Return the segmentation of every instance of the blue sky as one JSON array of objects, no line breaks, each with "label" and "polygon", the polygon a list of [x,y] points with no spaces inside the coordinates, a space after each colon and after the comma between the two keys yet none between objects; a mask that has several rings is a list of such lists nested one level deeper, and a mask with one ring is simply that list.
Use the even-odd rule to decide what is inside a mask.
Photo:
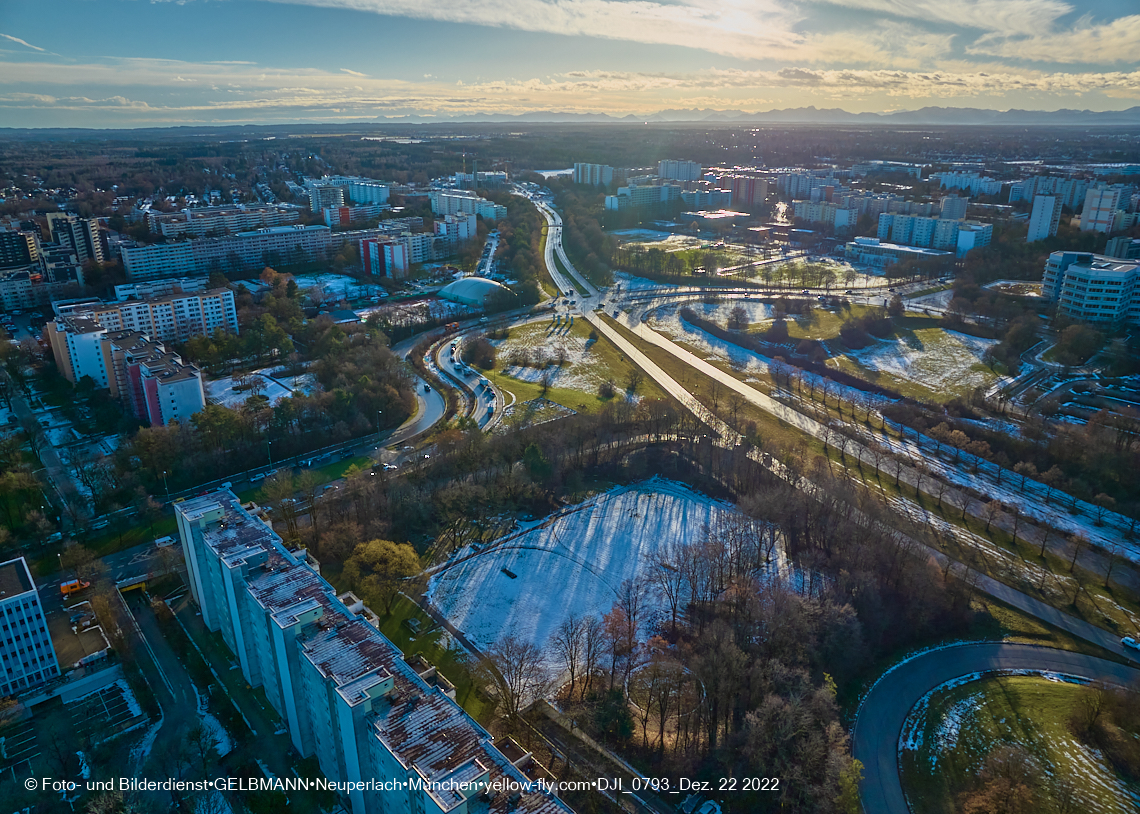
[{"label": "blue sky", "polygon": [[859,111],[910,109],[930,105],[1041,109],[1120,109],[1140,104],[1140,4],[1132,0],[497,0],[185,0],[54,0],[50,5],[0,0],[0,127],[125,127],[200,123],[363,122],[381,116],[558,111],[645,115],[665,108],[768,109],[811,105]]}]

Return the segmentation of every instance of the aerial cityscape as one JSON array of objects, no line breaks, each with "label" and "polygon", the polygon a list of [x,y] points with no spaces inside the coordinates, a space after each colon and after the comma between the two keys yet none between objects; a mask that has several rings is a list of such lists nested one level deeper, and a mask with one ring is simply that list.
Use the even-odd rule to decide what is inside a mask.
[{"label": "aerial cityscape", "polygon": [[771,1],[589,0],[396,4],[381,0],[146,4],[60,0],[49,16],[27,3],[0,20],[0,812],[430,814],[1125,814],[1140,810],[1140,242],[1140,17],[1118,0]]}]

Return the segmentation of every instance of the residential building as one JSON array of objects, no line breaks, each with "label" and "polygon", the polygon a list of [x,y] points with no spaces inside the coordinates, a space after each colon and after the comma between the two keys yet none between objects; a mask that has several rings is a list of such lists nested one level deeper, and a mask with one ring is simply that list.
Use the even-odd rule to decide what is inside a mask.
[{"label": "residential building", "polygon": [[[353,594],[336,594],[303,550],[289,551],[275,532],[228,491],[217,491],[175,505],[191,593],[207,629],[219,633],[232,653],[247,684],[264,690],[267,702],[279,713],[298,755],[315,758],[329,781],[352,786],[341,799],[352,814],[438,814],[511,811],[520,814],[570,814],[570,809],[552,795],[530,790],[526,775],[496,747],[493,737],[455,703],[440,675],[405,656],[379,632],[377,619]],[[487,784],[515,787],[519,790],[494,796]],[[380,792],[387,781],[396,781],[396,788]]]},{"label": "residential building", "polygon": [[260,206],[239,206],[187,208],[175,213],[161,213],[152,209],[147,212],[146,219],[150,231],[168,238],[189,236],[196,237],[211,235],[222,235],[266,227],[283,226],[295,223],[300,219],[300,210],[295,206],[264,205]]},{"label": "residential building", "polygon": [[54,242],[61,245],[71,247],[81,264],[89,260],[100,263],[105,262],[105,254],[97,218],[84,219],[72,214],[56,212],[47,214],[48,227]]},{"label": "residential building", "polygon": [[1104,254],[1107,257],[1118,259],[1140,259],[1140,239],[1136,239],[1124,236],[1109,239]]},{"label": "residential building", "polygon": [[1128,260],[1081,252],[1059,251],[1051,254],[1047,261],[1043,275],[1042,290],[1044,298],[1058,303],[1059,310],[1074,319],[1091,322],[1123,322],[1140,323],[1140,260]]},{"label": "residential building", "polygon": [[218,238],[211,237],[145,246],[123,247],[122,253],[124,268],[129,279],[138,280],[205,275],[214,271],[231,272],[259,269],[263,267],[322,259],[327,256],[331,240],[329,227],[319,225],[294,225],[262,228]]},{"label": "residential building", "polygon": [[1002,181],[983,176],[975,172],[946,172],[948,173],[932,174],[930,180],[939,180],[940,188],[947,189],[961,189],[977,196],[986,195],[997,195],[1001,193],[1002,187]]},{"label": "residential building", "polygon": [[1080,230],[1087,231],[1109,232],[1113,230],[1117,210],[1121,209],[1121,189],[1114,187],[1095,187],[1089,189],[1086,194],[1080,221]]},{"label": "residential building", "polygon": [[605,206],[606,210],[637,209],[659,209],[680,200],[680,196],[682,189],[681,185],[671,184],[650,185],[640,186],[632,184],[626,187],[619,188],[616,195],[607,195],[605,199]]},{"label": "residential building", "polygon": [[584,163],[574,163],[573,181],[578,184],[601,185],[607,186],[614,182],[614,167],[607,165]]},{"label": "residential building", "polygon": [[[13,268],[0,271],[0,304],[4,311],[26,310],[36,307],[41,301],[41,286],[32,280],[39,277],[39,266],[31,265],[21,268]],[[47,300],[47,293],[45,289],[42,299]]]},{"label": "residential building", "polygon": [[0,697],[14,695],[58,676],[60,671],[46,619],[34,581],[25,559],[21,557],[0,564]]},{"label": "residential building", "polygon": [[969,199],[955,195],[947,195],[942,198],[940,202],[940,218],[950,220],[961,220],[965,218],[969,201]]},{"label": "residential building", "polygon": [[748,207],[755,207],[763,204],[768,194],[768,178],[738,175],[722,175],[717,182],[719,187],[731,191],[731,205],[740,205]]},{"label": "residential building", "polygon": [[365,273],[374,276],[401,279],[405,277],[410,265],[409,241],[405,241],[399,237],[384,237],[380,238],[367,238],[360,241],[360,254]]},{"label": "residential building", "polygon": [[793,208],[794,217],[813,223],[820,223],[830,227],[839,232],[847,231],[855,225],[858,219],[858,210],[826,202],[815,203],[804,200],[794,201]]},{"label": "residential building", "polygon": [[912,260],[921,261],[938,260],[949,264],[953,261],[954,253],[927,248],[902,245],[881,241],[877,238],[857,237],[845,245],[845,257],[850,262],[882,267],[886,267],[902,260]]},{"label": "residential building", "polygon": [[134,330],[160,341],[184,341],[196,335],[211,335],[219,330],[236,335],[240,332],[237,315],[234,292],[226,287],[205,291],[173,292],[166,295],[138,300],[123,300],[111,303],[89,302],[57,309],[58,316],[88,316],[110,331]]},{"label": "residential building", "polygon": [[1058,230],[1062,209],[1061,198],[1056,195],[1036,195],[1033,199],[1033,205],[1029,221],[1028,231],[1026,241],[1032,243],[1056,235]]},{"label": "residential building", "polygon": [[434,190],[428,194],[433,213],[440,215],[449,215],[472,214],[482,217],[486,220],[498,220],[506,217],[507,213],[506,207],[478,196],[473,191],[459,190]]},{"label": "residential building", "polygon": [[38,262],[40,254],[40,243],[37,235],[30,231],[0,231],[0,268],[10,268],[16,266],[22,266]]},{"label": "residential building", "polygon": [[308,192],[309,206],[311,211],[318,212],[331,207],[341,207],[345,205],[345,186],[323,185],[309,187]]},{"label": "residential building", "polygon": [[975,221],[956,221],[957,226],[956,239],[956,249],[958,257],[962,257],[971,250],[989,245],[992,239],[993,229],[992,224]]},{"label": "residential building", "polygon": [[1009,195],[1009,203],[1032,200],[1037,195],[1056,195],[1060,200],[1061,206],[1076,210],[1082,205],[1090,183],[1085,179],[1050,176],[1033,176],[1011,184]]},{"label": "residential building", "polygon": [[701,165],[697,162],[682,160],[660,160],[658,166],[658,177],[665,180],[684,181],[698,181],[701,176]]},{"label": "residential building", "polygon": [[135,416],[155,426],[167,425],[173,421],[185,421],[207,405],[201,372],[196,366],[184,363],[179,355],[166,350],[165,345],[136,330],[110,330],[90,314],[76,313],[61,316],[45,325],[44,334],[50,345],[59,371],[69,382],[76,383],[88,376],[97,388],[109,390],[112,396],[125,402]]},{"label": "residential building", "polygon": [[475,214],[461,214],[459,215],[447,215],[442,219],[434,220],[434,234],[453,247],[458,243],[473,239],[477,236],[477,220]]},{"label": "residential building", "polygon": [[177,294],[198,292],[206,290],[209,284],[209,277],[201,277],[169,279],[144,282],[121,284],[114,287],[115,299],[120,302],[131,300],[139,300],[159,298]]},{"label": "residential building", "polygon": [[341,227],[362,221],[378,219],[382,212],[391,208],[386,204],[370,204],[368,205],[345,206],[323,209],[323,217],[326,225],[330,227]]},{"label": "residential building", "polygon": [[500,171],[479,171],[470,173],[454,173],[453,182],[458,189],[474,189],[479,188],[498,189],[506,187],[508,183],[507,173]]},{"label": "residential building", "polygon": [[732,194],[730,190],[720,189],[709,189],[705,190],[682,191],[680,197],[688,210],[713,210],[726,208],[732,204]]}]

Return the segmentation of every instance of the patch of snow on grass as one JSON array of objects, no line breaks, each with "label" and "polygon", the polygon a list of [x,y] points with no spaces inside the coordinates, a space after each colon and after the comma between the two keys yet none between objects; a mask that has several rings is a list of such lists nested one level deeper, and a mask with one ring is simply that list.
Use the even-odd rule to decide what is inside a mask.
[{"label": "patch of snow on grass", "polygon": [[848,351],[846,355],[868,370],[885,373],[920,384],[935,390],[971,388],[986,385],[992,377],[984,370],[976,369],[988,349],[996,344],[996,340],[985,339],[938,328],[923,328],[902,336],[880,341],[863,349]]}]

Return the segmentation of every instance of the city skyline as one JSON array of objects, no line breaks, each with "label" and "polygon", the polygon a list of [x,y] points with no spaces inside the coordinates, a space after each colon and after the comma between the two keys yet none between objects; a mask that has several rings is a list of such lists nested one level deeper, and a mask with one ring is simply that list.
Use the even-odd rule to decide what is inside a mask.
[{"label": "city skyline", "polygon": [[51,20],[30,6],[10,6],[0,24],[0,125],[11,127],[127,127],[205,123],[349,122],[409,116],[446,118],[481,113],[567,112],[638,116],[676,107],[759,111],[806,106],[886,113],[931,105],[992,108],[1122,110],[1140,102],[1140,18],[1121,0],[1099,0],[1078,4],[1056,0],[815,0],[811,2],[676,0],[510,0],[506,3],[438,1],[409,6],[386,0],[237,0],[225,3],[61,0]]}]

